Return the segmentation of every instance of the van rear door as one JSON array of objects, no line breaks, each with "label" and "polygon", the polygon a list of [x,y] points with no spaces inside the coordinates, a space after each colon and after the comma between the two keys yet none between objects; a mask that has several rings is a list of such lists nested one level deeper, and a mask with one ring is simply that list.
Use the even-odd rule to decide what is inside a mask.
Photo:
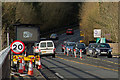
[{"label": "van rear door", "polygon": [[46,49],[47,47],[46,42],[41,42],[40,45],[41,54],[46,54]]},{"label": "van rear door", "polygon": [[46,54],[47,53],[54,53],[53,48],[54,50],[54,45],[52,41],[48,41],[47,44]]},{"label": "van rear door", "polygon": [[40,45],[41,54],[53,54],[54,53],[53,48],[54,50],[54,43],[51,41],[42,41],[41,40]]}]

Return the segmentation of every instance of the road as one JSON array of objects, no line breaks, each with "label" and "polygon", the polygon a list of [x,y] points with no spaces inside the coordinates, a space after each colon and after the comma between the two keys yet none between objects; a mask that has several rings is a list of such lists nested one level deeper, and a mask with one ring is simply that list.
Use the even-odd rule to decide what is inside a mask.
[{"label": "road", "polygon": [[[76,33],[73,35],[66,35],[65,33],[61,35],[59,35],[59,40],[54,41],[56,46],[56,58],[48,57],[43,57],[41,58],[42,66],[43,68],[40,70],[34,69],[40,73],[35,72],[36,75],[42,74],[45,78],[45,79],[52,80],[56,79],[59,80],[63,79],[68,80],[74,79],[77,80],[77,79],[80,80],[95,80],[93,79],[98,80],[118,80],[118,67],[120,64],[118,64],[118,58],[108,58],[104,56],[100,56],[97,58],[89,57],[85,55],[84,54],[82,59],[80,59],[80,58],[78,54],[77,53],[77,58],[75,58],[73,54],[72,57],[70,54],[69,56],[63,55],[65,54],[61,52],[61,46],[64,41],[74,41],[76,42],[80,40],[81,39],[79,29],[78,29],[74,31]],[[30,79],[32,80],[36,80],[40,78],[37,76],[33,76],[35,77]]]}]

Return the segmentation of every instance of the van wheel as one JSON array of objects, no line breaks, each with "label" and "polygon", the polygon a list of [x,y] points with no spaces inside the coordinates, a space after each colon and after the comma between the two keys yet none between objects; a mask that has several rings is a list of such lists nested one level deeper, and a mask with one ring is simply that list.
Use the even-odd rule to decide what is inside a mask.
[{"label": "van wheel", "polygon": [[55,54],[54,55],[53,53],[52,58],[55,58]]}]

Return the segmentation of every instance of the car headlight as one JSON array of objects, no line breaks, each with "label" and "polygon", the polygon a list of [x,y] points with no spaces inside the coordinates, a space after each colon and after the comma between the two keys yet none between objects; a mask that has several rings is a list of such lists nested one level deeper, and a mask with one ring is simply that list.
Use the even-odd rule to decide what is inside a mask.
[{"label": "car headlight", "polygon": [[100,50],[98,49],[95,50],[98,52],[100,52]]},{"label": "car headlight", "polygon": [[109,49],[109,52],[112,52],[112,49]]}]

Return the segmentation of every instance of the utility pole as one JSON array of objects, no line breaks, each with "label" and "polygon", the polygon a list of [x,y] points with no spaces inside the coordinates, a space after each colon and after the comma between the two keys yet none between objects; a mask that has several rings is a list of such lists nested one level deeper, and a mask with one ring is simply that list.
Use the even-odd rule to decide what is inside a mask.
[{"label": "utility pole", "polygon": [[9,46],[9,28],[7,28],[7,46]]}]

